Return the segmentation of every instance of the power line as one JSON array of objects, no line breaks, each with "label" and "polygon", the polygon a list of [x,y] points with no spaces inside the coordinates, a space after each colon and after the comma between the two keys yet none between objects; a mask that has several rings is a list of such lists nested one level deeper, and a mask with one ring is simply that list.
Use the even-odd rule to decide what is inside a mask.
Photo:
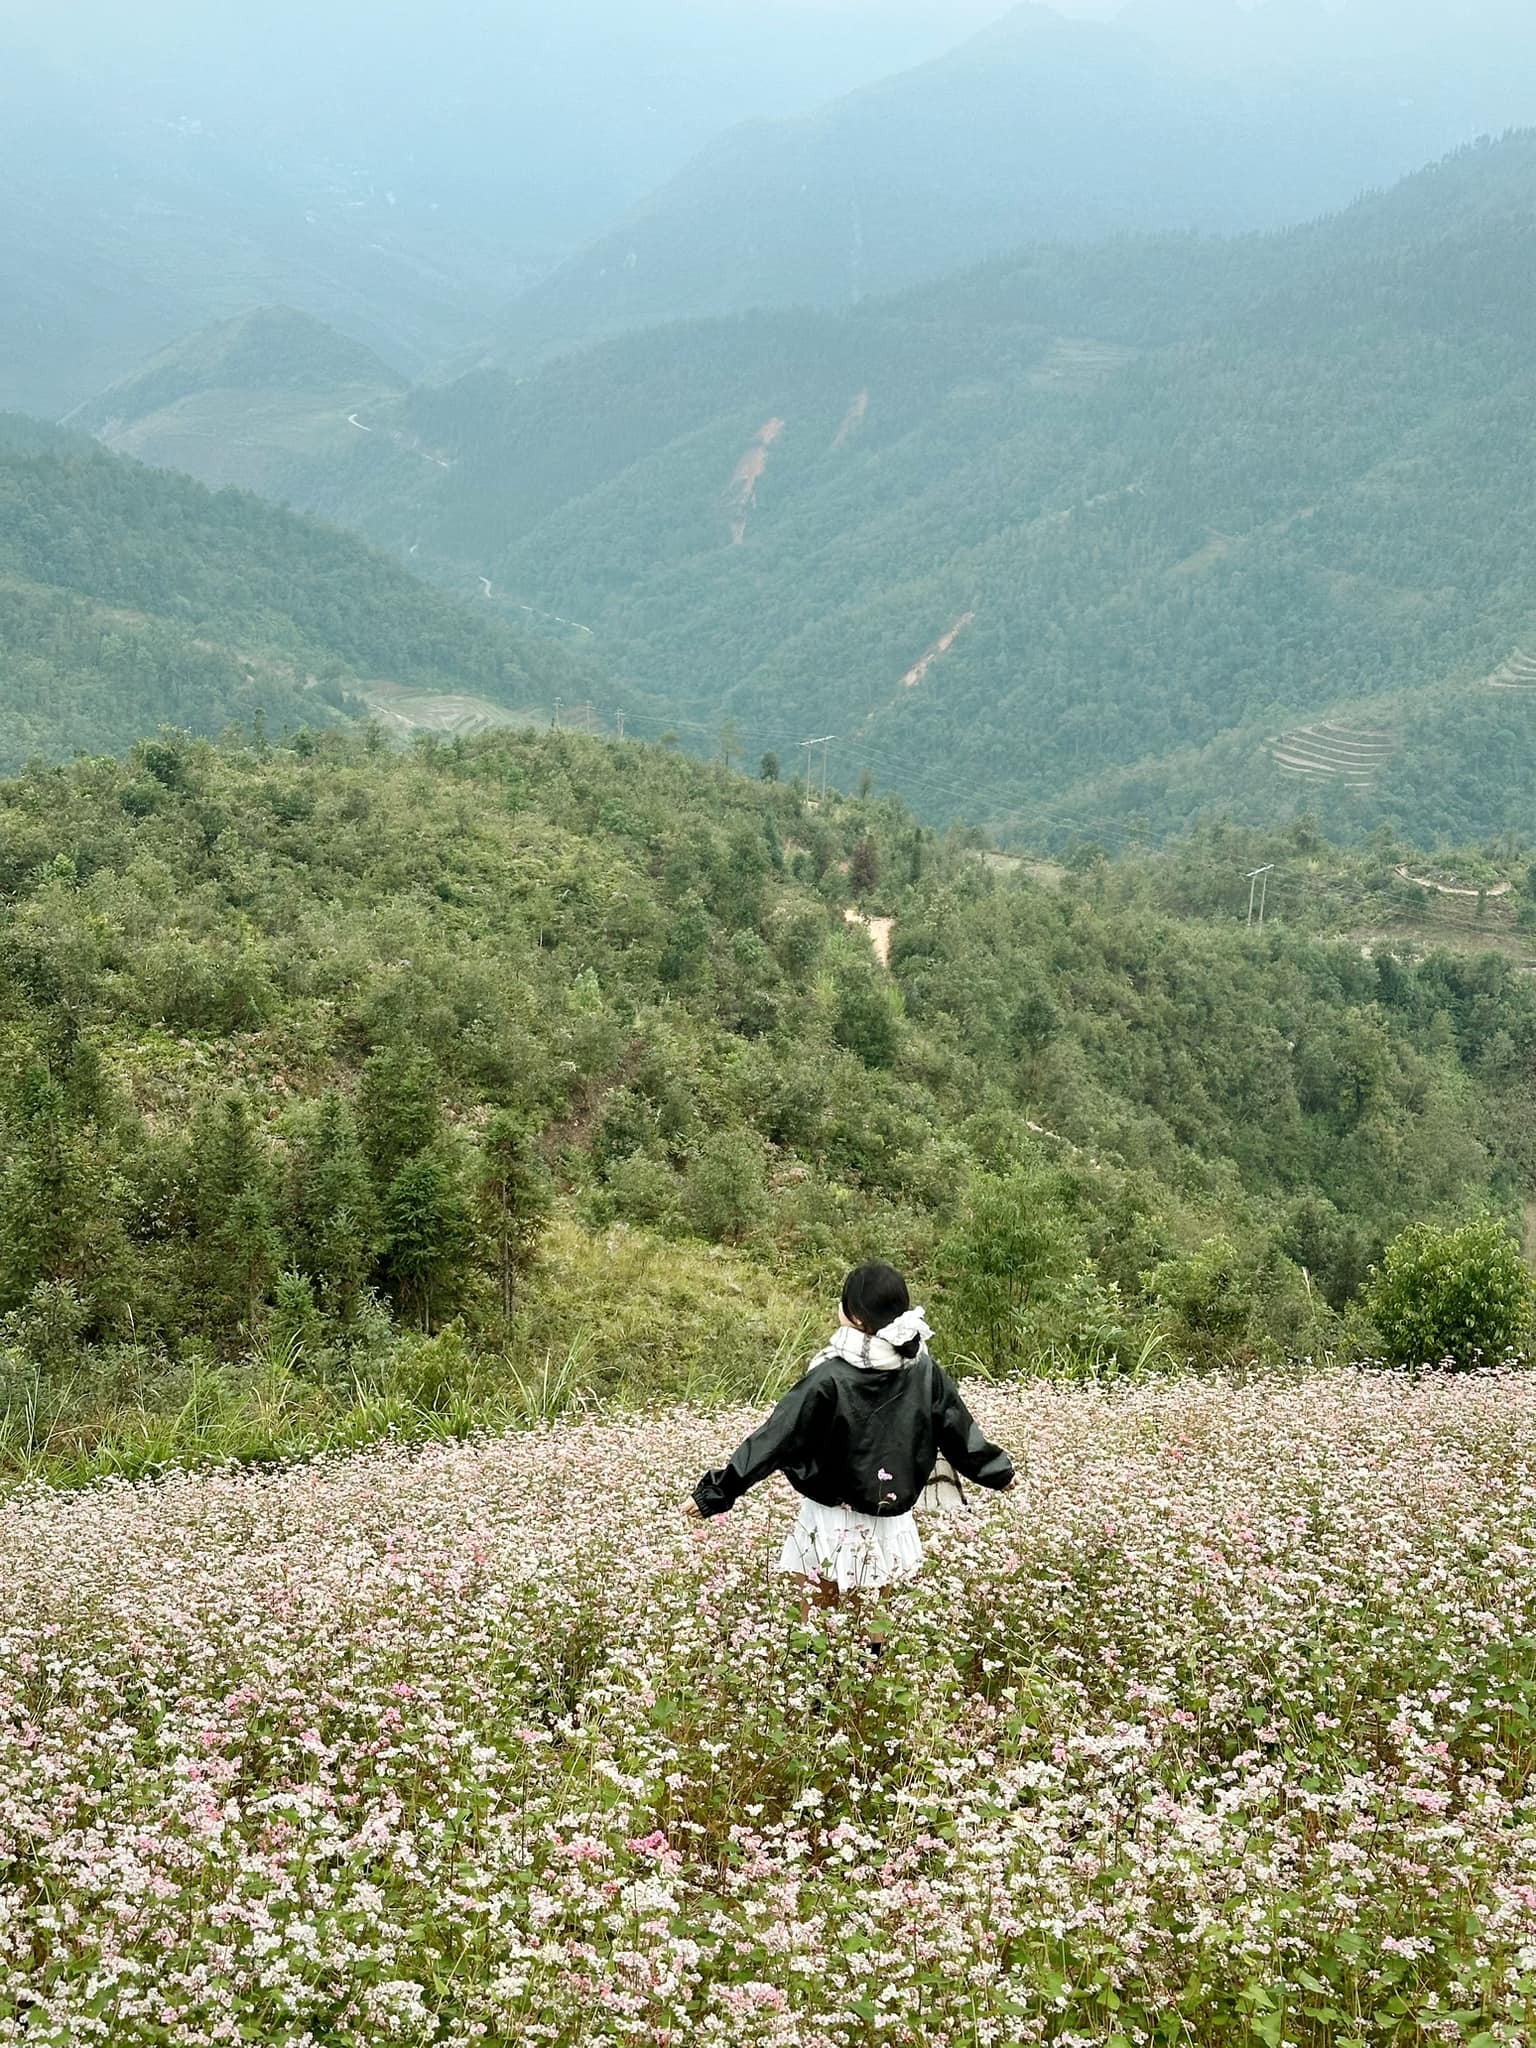
[{"label": "power line", "polygon": [[[975,814],[976,788],[926,766],[913,775],[910,754],[892,745],[859,737],[851,743],[890,782],[907,785],[902,793],[910,803],[919,799],[921,791],[929,788],[953,805],[959,820]],[[1043,833],[1064,830],[1106,842],[1112,850],[1122,851],[1142,837],[1121,820],[1107,816],[1090,817],[1043,807],[1037,830]],[[831,785],[826,749],[840,736],[830,735],[798,740],[782,729],[775,731],[748,725],[743,731],[747,751],[807,750],[807,783],[813,782],[810,749],[823,747],[822,796]],[[643,733],[646,728],[656,735],[695,733],[713,740],[718,737],[718,724],[655,712],[626,710],[621,715],[626,732]]]},{"label": "power line", "polygon": [[804,740],[799,744],[807,750],[807,786],[809,787],[812,770],[812,750],[819,746],[822,750],[821,801],[825,802],[827,790],[829,753],[830,745],[837,739],[838,735],[826,735],[818,738]]},{"label": "power line", "polygon": [[1274,864],[1270,863],[1249,872],[1245,878],[1250,880],[1250,899],[1247,922],[1249,930],[1255,928],[1255,899],[1257,895],[1257,928],[1262,931],[1264,923],[1268,879],[1274,870]]}]

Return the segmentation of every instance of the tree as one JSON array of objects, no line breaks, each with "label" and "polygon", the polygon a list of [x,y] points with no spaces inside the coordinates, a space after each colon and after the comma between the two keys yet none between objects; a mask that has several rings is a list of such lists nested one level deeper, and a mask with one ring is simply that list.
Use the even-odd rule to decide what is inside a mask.
[{"label": "tree", "polygon": [[1031,1060],[1044,1052],[1059,1034],[1062,1020],[1058,1007],[1043,986],[1036,986],[1023,996],[1014,1008],[1008,1027],[1010,1050],[1016,1059]]},{"label": "tree", "polygon": [[849,978],[840,986],[833,1024],[833,1035],[836,1042],[872,1068],[887,1068],[894,1063],[899,1044],[899,1032],[896,1014],[889,993],[868,980]]},{"label": "tree", "polygon": [[62,1087],[39,1070],[33,1070],[22,1083],[19,1143],[0,1180],[0,1309],[20,1306],[41,1282],[69,1288],[89,1307],[92,1323],[107,1315],[117,1297],[122,1239],[116,1196],[116,1179],[91,1131],[73,1126]]},{"label": "tree", "polygon": [[766,1220],[768,1201],[762,1145],[750,1130],[726,1130],[704,1140],[689,1161],[684,1184],[684,1214],[689,1227],[699,1236],[721,1243],[741,1243]]},{"label": "tree", "polygon": [[1241,1345],[1254,1316],[1253,1274],[1231,1239],[1220,1235],[1209,1238],[1191,1253],[1162,1262],[1146,1276],[1147,1293],[1174,1319],[1181,1340],[1226,1356]]},{"label": "tree", "polygon": [[1423,1223],[1412,1225],[1390,1245],[1368,1291],[1367,1305],[1390,1360],[1398,1365],[1449,1365],[1460,1371],[1498,1362],[1528,1346],[1536,1308],[1536,1283],[1510,1232],[1498,1218],[1486,1216],[1450,1230]]},{"label": "tree", "polygon": [[849,873],[850,883],[856,895],[862,897],[873,891],[879,881],[881,866],[878,846],[870,836],[864,835],[855,843],[850,860]]},{"label": "tree", "polygon": [[707,962],[711,932],[709,916],[702,903],[695,898],[679,906],[672,919],[669,934],[658,964],[658,974],[661,982],[679,987],[692,987],[701,979]]},{"label": "tree", "polygon": [[334,1090],[322,1098],[309,1141],[301,1150],[296,1167],[293,1206],[293,1240],[298,1268],[313,1280],[324,1309],[343,1320],[351,1319],[385,1238],[368,1163],[360,1143],[350,1105]]},{"label": "tree", "polygon": [[389,1045],[373,1053],[364,1065],[359,1088],[359,1135],[378,1189],[388,1188],[405,1162],[428,1149],[437,1139],[439,1126],[438,1075],[431,1058],[415,1047]]},{"label": "tree", "polygon": [[781,776],[781,763],[778,754],[769,750],[762,755],[759,768],[760,779],[766,783],[777,783]]},{"label": "tree", "polygon": [[775,950],[785,973],[792,981],[802,984],[810,978],[820,959],[826,940],[826,917],[814,911],[800,911],[784,919],[774,930]]},{"label": "tree", "polygon": [[453,1165],[442,1155],[427,1154],[407,1162],[395,1178],[384,1206],[384,1270],[402,1308],[418,1317],[423,1328],[430,1328],[446,1298],[461,1282],[473,1239],[472,1217]]},{"label": "tree", "polygon": [[962,1216],[941,1241],[938,1253],[949,1339],[958,1351],[978,1358],[992,1373],[1017,1370],[1022,1352],[1034,1341],[1033,1321],[1071,1277],[1089,1264],[1085,1236],[1066,1206],[1067,1186],[1059,1174],[1026,1164],[1006,1174],[981,1173],[973,1179]]},{"label": "tree", "polygon": [[489,1243],[504,1316],[511,1317],[518,1283],[533,1260],[551,1210],[552,1190],[549,1174],[524,1123],[504,1111],[493,1119],[484,1138],[475,1195],[480,1225]]},{"label": "tree", "polygon": [[207,1326],[224,1335],[253,1331],[284,1262],[284,1248],[274,1212],[268,1167],[259,1147],[245,1101],[233,1095],[202,1126],[196,1140],[193,1268]]}]

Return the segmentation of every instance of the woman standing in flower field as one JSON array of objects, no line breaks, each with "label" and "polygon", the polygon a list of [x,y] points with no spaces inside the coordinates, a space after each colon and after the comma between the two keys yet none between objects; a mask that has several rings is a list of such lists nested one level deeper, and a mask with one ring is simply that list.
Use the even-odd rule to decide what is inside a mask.
[{"label": "woman standing in flower field", "polygon": [[723,1514],[756,1483],[781,1470],[802,1499],[800,1514],[780,1554],[780,1570],[802,1579],[819,1606],[834,1606],[847,1594],[876,1593],[916,1575],[924,1556],[913,1513],[942,1460],[976,1483],[1004,1492],[1016,1483],[1012,1461],[976,1425],[957,1389],[926,1349],[931,1331],[921,1308],[913,1308],[904,1276],[886,1264],[871,1263],[850,1272],[843,1287],[838,1328],[829,1344],[725,1467],[707,1473],[694,1492],[692,1511],[705,1518]]}]

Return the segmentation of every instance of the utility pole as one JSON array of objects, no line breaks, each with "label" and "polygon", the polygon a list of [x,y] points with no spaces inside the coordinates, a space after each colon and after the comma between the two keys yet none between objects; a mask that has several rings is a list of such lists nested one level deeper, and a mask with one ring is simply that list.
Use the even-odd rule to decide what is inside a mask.
[{"label": "utility pole", "polygon": [[1264,924],[1268,877],[1273,871],[1273,863],[1249,872],[1246,878],[1250,880],[1250,901],[1247,920],[1249,929],[1258,928],[1261,932]]},{"label": "utility pole", "polygon": [[827,735],[805,741],[800,744],[808,750],[807,787],[809,792],[812,776],[812,758],[810,750],[821,746],[823,755],[820,796],[824,803],[827,789],[829,748],[838,736],[834,735]]},{"label": "utility pole", "polygon": [[587,701],[582,706],[583,732],[590,736],[592,729],[592,721],[593,707],[591,702]]},{"label": "utility pole", "polygon": [[556,698],[554,704],[553,727],[556,731],[560,730],[562,699]]},{"label": "utility pole", "polygon": [[627,715],[622,709],[616,713],[617,727],[617,737],[621,742],[625,736],[625,724]]}]

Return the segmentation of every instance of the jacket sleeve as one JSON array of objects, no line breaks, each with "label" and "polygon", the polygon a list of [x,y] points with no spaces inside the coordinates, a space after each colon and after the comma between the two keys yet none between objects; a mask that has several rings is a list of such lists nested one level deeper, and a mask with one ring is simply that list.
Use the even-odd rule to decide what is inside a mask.
[{"label": "jacket sleeve", "polygon": [[725,1467],[707,1473],[694,1491],[693,1498],[705,1518],[727,1512],[749,1489],[792,1460],[804,1442],[811,1420],[832,1388],[826,1375],[810,1372],[786,1394],[760,1428],[747,1438]]},{"label": "jacket sleeve", "polygon": [[935,1362],[934,1367],[934,1424],[937,1447],[963,1477],[994,1490],[1005,1490],[1016,1474],[1010,1455],[987,1439],[950,1378]]}]

